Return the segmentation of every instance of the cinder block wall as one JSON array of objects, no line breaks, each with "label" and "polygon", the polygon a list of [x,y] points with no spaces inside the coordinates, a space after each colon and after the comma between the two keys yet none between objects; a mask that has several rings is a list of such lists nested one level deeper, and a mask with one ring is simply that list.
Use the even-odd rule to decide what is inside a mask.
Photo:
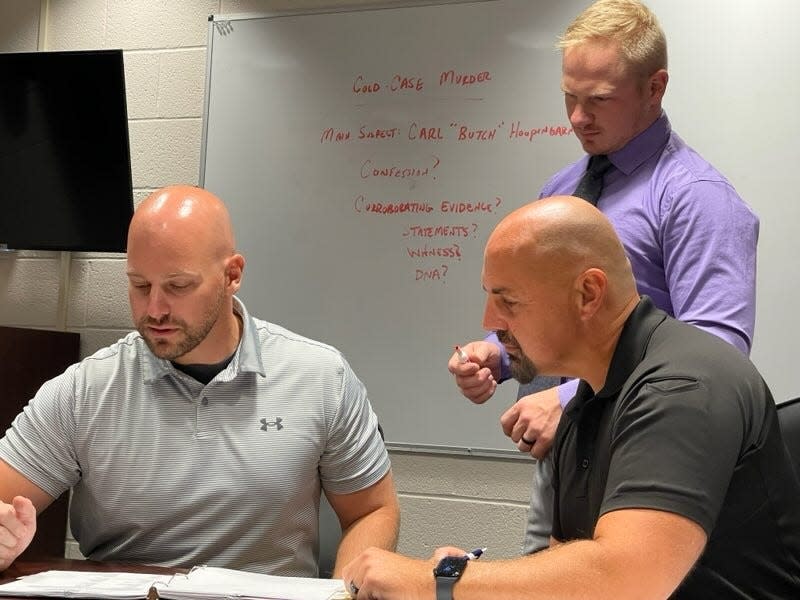
[{"label": "cinder block wall", "polygon": [[[199,174],[208,15],[367,4],[363,1],[309,0],[239,1],[125,0],[0,0],[0,51],[61,50],[119,48],[124,50],[134,195],[137,203],[155,188],[172,183],[197,183]],[[400,551],[411,555],[428,556],[437,545],[452,544],[464,547],[488,546],[491,558],[512,557],[519,553],[530,489],[531,466],[528,460],[484,458],[392,452],[393,467],[401,498],[402,516]],[[127,298],[124,254],[109,254],[21,252],[0,254],[0,324],[25,327],[64,329],[80,332],[83,357],[124,335],[131,327]],[[76,542],[68,542],[67,556],[78,556]],[[384,0],[385,5],[403,3]]]}]

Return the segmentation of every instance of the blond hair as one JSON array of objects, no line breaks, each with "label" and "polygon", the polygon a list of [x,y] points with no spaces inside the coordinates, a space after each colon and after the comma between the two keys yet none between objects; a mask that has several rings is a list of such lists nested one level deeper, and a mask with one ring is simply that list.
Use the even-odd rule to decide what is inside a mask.
[{"label": "blond hair", "polygon": [[658,70],[667,68],[667,47],[665,35],[655,15],[643,4],[637,0],[597,0],[576,17],[559,39],[557,46],[562,50],[594,40],[606,40],[618,43],[623,57],[635,74],[642,78],[647,78]]}]

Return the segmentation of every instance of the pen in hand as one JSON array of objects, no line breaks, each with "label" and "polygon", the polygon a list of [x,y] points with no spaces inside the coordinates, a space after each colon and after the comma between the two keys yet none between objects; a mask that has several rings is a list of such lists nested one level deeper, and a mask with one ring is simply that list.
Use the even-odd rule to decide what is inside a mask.
[{"label": "pen in hand", "polygon": [[459,345],[455,345],[455,350],[459,358],[459,362],[460,364],[464,364],[468,362],[469,360],[468,355],[463,351]]},{"label": "pen in hand", "polygon": [[465,555],[468,560],[475,560],[479,558],[479,557],[488,549],[484,547],[485,548],[478,548],[473,550]]}]

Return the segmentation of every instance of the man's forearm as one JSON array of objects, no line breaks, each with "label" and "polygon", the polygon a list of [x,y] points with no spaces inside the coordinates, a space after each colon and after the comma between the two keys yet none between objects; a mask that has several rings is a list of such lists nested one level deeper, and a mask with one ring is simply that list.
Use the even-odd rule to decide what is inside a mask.
[{"label": "man's forearm", "polygon": [[504,561],[471,562],[464,575],[454,588],[454,600],[520,600],[520,590],[525,590],[525,600],[549,599],[556,598],[560,600],[640,600],[644,598],[667,598],[671,592],[669,584],[640,578],[636,571],[631,571],[623,561],[611,559],[597,541],[583,540],[559,545],[530,556]]},{"label": "man's forearm", "polygon": [[342,567],[369,547],[377,547],[392,551],[396,550],[399,530],[399,509],[397,505],[382,507],[366,515],[355,522],[343,532],[337,553],[333,576],[339,578]]}]

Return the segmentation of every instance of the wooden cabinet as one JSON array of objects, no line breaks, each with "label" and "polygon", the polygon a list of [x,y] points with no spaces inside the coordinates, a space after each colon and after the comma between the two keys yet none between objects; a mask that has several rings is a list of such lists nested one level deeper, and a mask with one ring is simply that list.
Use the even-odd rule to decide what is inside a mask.
[{"label": "wooden cabinet", "polygon": [[[40,330],[0,326],[0,431],[5,432],[13,420],[45,381],[59,374],[68,366],[79,360],[79,334],[70,332]],[[48,557],[64,557],[69,492],[66,492],[38,517],[37,532],[30,547],[19,558],[30,559]]]}]

